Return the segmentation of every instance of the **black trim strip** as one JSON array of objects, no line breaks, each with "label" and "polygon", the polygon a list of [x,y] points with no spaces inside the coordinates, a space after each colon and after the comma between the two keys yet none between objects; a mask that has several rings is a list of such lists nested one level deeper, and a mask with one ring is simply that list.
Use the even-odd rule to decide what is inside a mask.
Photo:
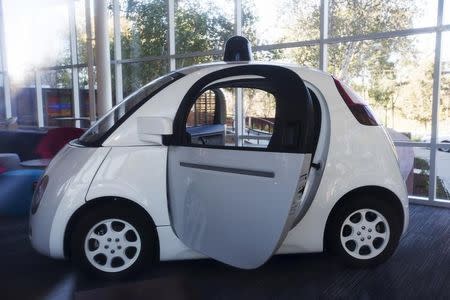
[{"label": "black trim strip", "polygon": [[245,175],[261,177],[270,178],[274,178],[276,173],[272,172],[264,171],[253,170],[234,168],[215,166],[201,164],[197,164],[184,162],[180,162],[180,166],[190,168],[200,169],[205,170],[221,172],[238,174]]}]

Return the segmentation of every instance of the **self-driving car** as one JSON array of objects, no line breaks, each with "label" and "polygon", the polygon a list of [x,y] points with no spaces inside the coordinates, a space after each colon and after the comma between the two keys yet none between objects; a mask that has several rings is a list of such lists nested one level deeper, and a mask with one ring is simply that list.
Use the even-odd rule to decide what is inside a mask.
[{"label": "self-driving car", "polygon": [[223,61],[184,68],[154,80],[132,94],[95,123],[84,135],[65,146],[51,162],[36,187],[31,207],[29,235],[33,246],[39,253],[56,258],[68,258],[84,269],[105,277],[126,276],[157,261],[210,258],[238,268],[251,269],[259,267],[276,254],[319,252],[326,250],[350,265],[361,267],[379,265],[392,255],[408,225],[408,198],[393,145],[385,130],[377,121],[367,103],[344,83],[324,72],[296,65],[252,61],[246,40],[240,36],[228,40]]}]

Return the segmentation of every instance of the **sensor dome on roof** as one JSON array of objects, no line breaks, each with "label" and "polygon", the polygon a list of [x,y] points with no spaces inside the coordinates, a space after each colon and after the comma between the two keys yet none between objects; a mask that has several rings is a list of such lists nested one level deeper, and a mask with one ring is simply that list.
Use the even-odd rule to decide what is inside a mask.
[{"label": "sensor dome on roof", "polygon": [[235,61],[249,61],[253,60],[251,46],[249,41],[245,37],[241,36],[233,36],[226,42],[224,56],[224,61],[228,62]]}]

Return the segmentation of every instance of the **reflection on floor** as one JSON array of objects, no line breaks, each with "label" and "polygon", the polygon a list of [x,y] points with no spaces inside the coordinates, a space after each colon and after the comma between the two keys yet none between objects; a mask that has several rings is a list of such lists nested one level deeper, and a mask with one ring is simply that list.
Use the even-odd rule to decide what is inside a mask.
[{"label": "reflection on floor", "polygon": [[32,250],[26,235],[26,219],[0,219],[0,299],[101,299],[104,295],[112,296],[116,299],[150,298],[155,299],[209,299],[213,298],[228,299],[265,299],[269,298],[286,299],[309,298],[313,297],[366,299],[373,298],[385,298],[432,299],[449,297],[450,275],[450,210],[446,209],[413,205],[411,209],[411,223],[408,231],[395,255],[386,264],[371,270],[352,270],[341,265],[325,254],[292,255],[274,257],[264,266],[256,270],[247,271],[235,269],[210,260],[205,260],[161,263],[154,269],[129,282],[105,282],[90,280],[76,273],[69,262],[53,260],[39,255]]}]

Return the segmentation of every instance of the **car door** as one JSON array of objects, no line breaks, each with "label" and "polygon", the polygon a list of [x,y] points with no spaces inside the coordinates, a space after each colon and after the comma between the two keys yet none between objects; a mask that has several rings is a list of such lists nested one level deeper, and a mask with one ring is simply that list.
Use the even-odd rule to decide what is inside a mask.
[{"label": "car door", "polygon": [[[312,154],[311,133],[314,124],[311,98],[301,78],[294,72],[283,67],[259,65],[241,65],[214,72],[202,78],[194,84],[183,99],[174,121],[173,134],[170,138],[168,156],[168,200],[172,228],[179,239],[189,247],[219,261],[239,268],[250,269],[258,267],[267,261],[282,243],[296,216],[297,207],[302,196],[310,167]],[[248,136],[250,131],[245,128],[243,136],[238,136],[239,140],[247,138],[246,142],[235,142],[219,144],[194,143],[185,127],[189,113],[197,98],[209,88],[228,88],[254,88],[272,94],[275,102],[275,110],[273,131],[268,142],[264,145],[253,143],[254,137]],[[226,134],[237,135],[228,127]],[[257,76],[258,79],[250,80],[248,76]]]}]

